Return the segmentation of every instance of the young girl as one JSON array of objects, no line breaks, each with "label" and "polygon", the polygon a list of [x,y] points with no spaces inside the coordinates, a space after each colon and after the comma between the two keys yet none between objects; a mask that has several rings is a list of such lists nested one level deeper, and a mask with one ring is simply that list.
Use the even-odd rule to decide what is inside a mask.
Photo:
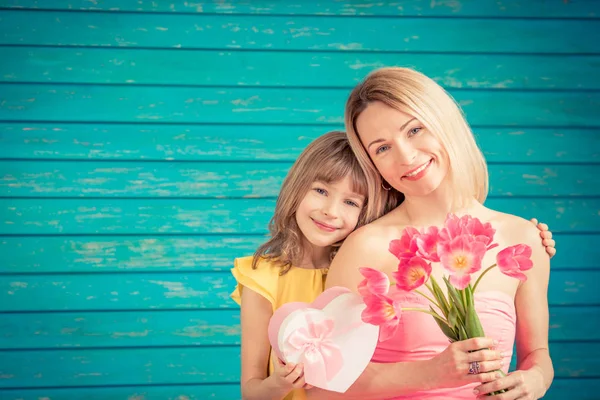
[{"label": "young girl", "polygon": [[241,306],[242,346],[242,394],[244,399],[304,399],[302,388],[305,384],[302,365],[284,365],[272,354],[267,335],[268,323],[274,311],[287,302],[311,302],[323,291],[325,278],[331,260],[337,247],[357,226],[365,223],[367,217],[363,211],[366,202],[367,182],[343,132],[333,132],[326,134],[313,141],[302,153],[292,167],[283,183],[270,226],[271,238],[257,250],[254,256],[236,259],[232,272],[239,284],[232,296]]},{"label": "young girl", "polygon": [[[345,133],[334,131],[326,134],[313,141],[302,153],[292,167],[283,183],[270,226],[271,238],[257,250],[254,256],[235,259],[232,272],[239,284],[231,297],[241,305],[242,347],[242,371],[241,382],[243,398],[248,400],[261,399],[304,399],[305,384],[302,365],[285,365],[272,353],[267,334],[268,323],[274,311],[284,304],[290,302],[312,302],[324,289],[325,278],[332,258],[343,240],[355,229],[373,220],[375,216],[367,214],[367,180],[350,146]],[[548,228],[540,224],[539,228],[543,231]],[[544,232],[548,241],[550,232]]]}]

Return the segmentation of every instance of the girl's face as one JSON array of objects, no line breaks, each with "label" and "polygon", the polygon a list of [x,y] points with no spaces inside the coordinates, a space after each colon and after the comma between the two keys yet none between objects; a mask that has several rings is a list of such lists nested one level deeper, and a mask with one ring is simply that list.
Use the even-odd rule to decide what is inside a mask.
[{"label": "girl's face", "polygon": [[311,245],[322,248],[330,246],[346,238],[356,227],[365,199],[363,195],[353,192],[350,176],[334,183],[314,182],[300,203],[295,215],[297,224],[306,239]]},{"label": "girl's face", "polygon": [[447,176],[449,169],[449,157],[442,145],[433,134],[426,129],[420,121],[410,115],[390,107],[381,102],[373,102],[357,117],[356,126],[362,143],[380,174],[395,189],[407,196],[425,196],[437,189]]}]

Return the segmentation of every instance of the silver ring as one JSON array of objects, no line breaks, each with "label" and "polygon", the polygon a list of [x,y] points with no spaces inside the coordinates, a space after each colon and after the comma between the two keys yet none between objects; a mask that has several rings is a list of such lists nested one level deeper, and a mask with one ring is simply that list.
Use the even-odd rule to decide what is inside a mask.
[{"label": "silver ring", "polygon": [[471,362],[469,365],[469,374],[479,374],[480,372],[480,367],[479,362],[475,361],[476,362]]}]

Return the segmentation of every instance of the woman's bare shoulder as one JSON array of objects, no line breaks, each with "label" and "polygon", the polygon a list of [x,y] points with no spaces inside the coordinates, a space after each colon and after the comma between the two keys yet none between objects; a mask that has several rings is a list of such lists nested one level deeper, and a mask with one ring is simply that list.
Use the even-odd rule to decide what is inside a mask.
[{"label": "woman's bare shoulder", "polygon": [[539,234],[539,231],[536,226],[529,221],[513,214],[505,213],[494,210],[490,210],[492,214],[490,221],[493,227],[505,238],[510,239],[510,242],[521,243],[527,244],[531,246],[542,246]]}]

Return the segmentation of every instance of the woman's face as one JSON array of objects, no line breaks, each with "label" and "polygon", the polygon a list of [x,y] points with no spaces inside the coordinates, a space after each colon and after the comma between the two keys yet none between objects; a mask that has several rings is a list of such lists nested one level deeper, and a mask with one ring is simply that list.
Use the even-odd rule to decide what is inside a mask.
[{"label": "woman's face", "polygon": [[420,121],[410,115],[390,107],[381,102],[373,102],[357,117],[356,126],[363,145],[380,174],[392,187],[408,196],[426,196],[438,188],[448,174],[449,166],[449,158],[443,146],[432,133],[428,131]]}]

